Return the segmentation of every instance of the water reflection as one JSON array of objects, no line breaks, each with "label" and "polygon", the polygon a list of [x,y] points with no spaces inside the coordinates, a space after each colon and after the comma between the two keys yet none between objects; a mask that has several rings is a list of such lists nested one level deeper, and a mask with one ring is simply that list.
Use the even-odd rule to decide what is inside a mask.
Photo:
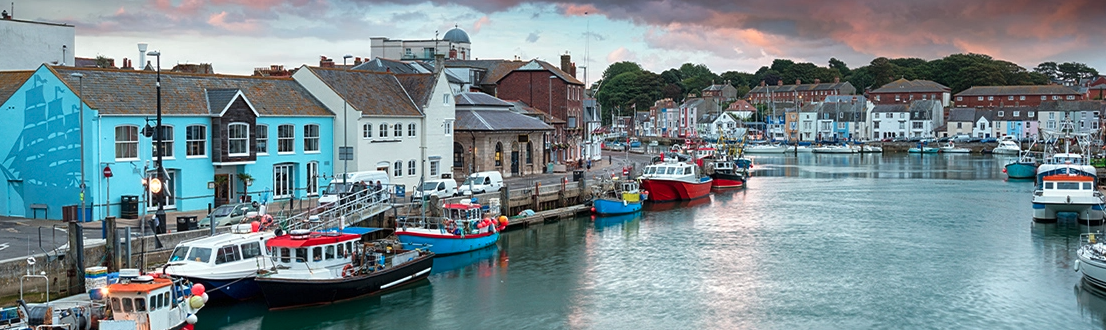
[{"label": "water reflection", "polygon": [[1073,287],[1077,303],[1079,305],[1080,313],[1084,318],[1088,322],[1102,328],[1106,328],[1106,291],[1091,284],[1086,281],[1079,281],[1081,282]]},{"label": "water reflection", "polygon": [[[618,215],[602,216],[591,216],[592,222],[593,220],[597,232],[601,232],[608,228],[606,227],[621,226],[627,226],[642,218],[642,212],[634,212],[636,213]],[[619,228],[611,228],[615,230]]]},{"label": "water reflection", "polygon": [[1005,178],[1002,168],[1009,161],[1004,158],[997,158],[990,155],[970,154],[900,154],[814,154],[784,155],[761,155],[751,156],[754,164],[752,171],[754,176],[818,178],[840,179],[849,178],[912,179],[947,179],[964,180],[997,179]]},{"label": "water reflection", "polygon": [[432,274],[449,273],[464,269],[470,266],[477,267],[485,263],[494,263],[498,256],[499,248],[494,244],[485,248],[458,254],[443,256],[436,256],[433,261],[433,267]]}]

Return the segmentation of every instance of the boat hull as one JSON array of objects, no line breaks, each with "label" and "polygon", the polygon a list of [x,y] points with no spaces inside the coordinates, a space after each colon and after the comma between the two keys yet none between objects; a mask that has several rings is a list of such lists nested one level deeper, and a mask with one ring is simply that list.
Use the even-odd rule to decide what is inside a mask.
[{"label": "boat hull", "polygon": [[1041,222],[1053,222],[1057,220],[1057,213],[1078,213],[1077,219],[1082,222],[1095,222],[1102,221],[1104,214],[1101,202],[1097,203],[1084,201],[1076,201],[1072,203],[1062,202],[1040,202],[1035,200],[1032,205],[1034,221]]},{"label": "boat hull", "polygon": [[233,279],[208,279],[184,276],[187,279],[192,282],[202,284],[205,288],[209,288],[205,292],[209,294],[209,299],[216,301],[242,301],[251,299],[257,297],[261,294],[261,289],[254,280],[253,275],[247,278]]},{"label": "boat hull", "polygon": [[395,233],[401,243],[418,246],[423,245],[429,245],[429,250],[437,255],[445,255],[461,253],[481,249],[495,244],[499,238],[499,232],[486,233],[480,234],[470,234],[463,237],[458,235],[446,234],[430,234],[408,231],[404,231],[401,227]]},{"label": "boat hull", "polygon": [[426,278],[430,273],[433,263],[433,254],[427,254],[403,265],[370,274],[345,278],[321,280],[311,280],[259,277],[255,280],[260,288],[270,309],[283,309],[316,305],[324,305],[393,290]]},{"label": "boat hull", "polygon": [[1005,165],[1005,171],[1009,179],[1031,179],[1035,178],[1037,169],[1037,165],[1034,163],[1028,163],[1016,162]]},{"label": "boat hull", "polygon": [[1091,259],[1081,253],[1077,253],[1080,263],[1079,270],[1085,280],[1090,283],[1102,289],[1106,289],[1106,262]]},{"label": "boat hull", "polygon": [[605,199],[598,199],[593,202],[593,206],[596,214],[603,215],[612,215],[627,214],[637,212],[642,209],[642,201],[634,202],[625,201],[603,198]]},{"label": "boat hull", "polygon": [[706,180],[694,183],[676,180],[657,179],[652,178],[648,179],[642,179],[641,184],[642,189],[649,192],[649,201],[662,202],[682,200],[690,200],[704,197],[709,194],[713,180]]},{"label": "boat hull", "polygon": [[741,175],[735,174],[719,173],[715,173],[711,175],[712,181],[712,188],[737,188],[744,187],[745,182],[745,178]]}]

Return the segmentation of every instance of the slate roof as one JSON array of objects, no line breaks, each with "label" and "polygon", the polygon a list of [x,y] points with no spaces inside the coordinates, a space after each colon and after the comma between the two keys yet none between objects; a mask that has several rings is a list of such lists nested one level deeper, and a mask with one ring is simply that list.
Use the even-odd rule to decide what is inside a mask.
[{"label": "slate roof", "polygon": [[483,106],[506,107],[512,107],[511,103],[505,101],[484,93],[476,92],[462,92],[455,96],[456,104],[458,106]]},{"label": "slate roof", "polygon": [[861,95],[827,95],[823,101],[827,103],[834,102],[842,102],[847,103],[856,101],[854,102],[862,104],[867,102],[866,96]]},{"label": "slate roof", "polygon": [[875,105],[871,112],[876,113],[878,112],[883,113],[904,112],[908,112],[908,106],[905,104],[883,104],[879,105]]},{"label": "slate roof", "polygon": [[27,82],[34,73],[34,71],[6,71],[4,72],[0,72],[0,103],[2,103],[11,97],[16,92],[17,92],[22,85]]},{"label": "slate roof", "polygon": [[977,117],[975,108],[951,108],[949,111],[949,115],[948,122],[972,122],[976,121]]},{"label": "slate roof", "polygon": [[533,117],[542,119],[545,123],[560,124],[566,123],[566,122],[548,114],[541,110],[533,107],[520,100],[503,100],[513,105],[512,106],[511,111]]},{"label": "slate roof", "polygon": [[[539,60],[532,60],[513,70],[518,71],[548,71],[570,84],[583,85],[583,83],[575,78],[549,63]],[[494,81],[499,82],[497,81],[503,77],[500,77]]]},{"label": "slate roof", "polygon": [[958,96],[980,96],[1003,95],[1066,95],[1079,94],[1079,92],[1071,87],[1058,85],[1029,85],[1027,86],[974,86],[955,95]]},{"label": "slate roof", "polygon": [[460,131],[518,131],[553,130],[553,127],[545,123],[538,119],[507,110],[487,110],[457,109],[456,113],[455,130]]},{"label": "slate roof", "polygon": [[373,59],[352,67],[351,70],[356,70],[378,72],[391,72],[397,74],[407,74],[428,73],[433,71],[428,69],[418,61],[409,62],[386,59],[377,57]]},{"label": "slate roof", "polygon": [[428,105],[435,86],[435,74],[399,74],[395,75],[404,89],[415,103],[420,106]]},{"label": "slate roof", "polygon": [[900,79],[884,85],[875,90],[871,91],[871,93],[908,93],[947,92],[951,90],[950,88],[935,82],[927,80],[907,80],[901,77]]},{"label": "slate roof", "polygon": [[[207,74],[174,73],[162,71],[161,76],[162,111],[164,115],[210,115],[208,90],[240,89],[260,116],[334,116],[331,112],[321,103],[290,77],[260,77]],[[49,66],[51,70],[74,91],[80,90],[80,80],[69,75],[80,72],[83,76],[84,102],[104,115],[153,115],[157,107],[156,73],[147,71]]]},{"label": "slate roof", "polygon": [[[1018,107],[1009,107],[987,108],[987,111],[995,112],[994,119],[1002,121],[1028,121],[1035,120],[1036,116],[1029,116],[1029,112],[1036,112],[1038,107],[1024,106]],[[1002,112],[1002,116],[998,116],[998,112]],[[1017,117],[1013,114],[1017,112]]]},{"label": "slate roof", "polygon": [[382,73],[313,67],[306,67],[310,72],[314,74],[354,108],[366,116],[422,116],[421,112],[395,75],[387,73]]},{"label": "slate roof", "polygon": [[1103,103],[1099,101],[1089,100],[1083,100],[1081,101],[1044,101],[1037,107],[1038,111],[1096,111],[1105,109]]},{"label": "slate roof", "polygon": [[217,115],[223,111],[230,102],[232,102],[235,96],[240,91],[237,89],[209,89],[205,91],[207,99],[209,111],[210,114]]},{"label": "slate roof", "polygon": [[445,62],[446,67],[455,67],[453,68],[464,67],[482,69],[485,73],[481,81],[475,83],[480,84],[494,84],[504,77],[512,71],[526,64],[528,62],[517,61],[513,61],[498,59],[492,60],[450,60]]}]

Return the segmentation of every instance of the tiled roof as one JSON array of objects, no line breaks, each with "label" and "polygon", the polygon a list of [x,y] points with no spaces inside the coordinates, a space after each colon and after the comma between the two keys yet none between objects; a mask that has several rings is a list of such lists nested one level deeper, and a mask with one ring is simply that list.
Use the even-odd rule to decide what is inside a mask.
[{"label": "tiled roof", "polygon": [[1066,95],[1079,94],[1076,90],[1071,87],[1058,85],[1030,85],[1028,86],[974,86],[955,95],[958,96],[979,96],[1002,95]]},{"label": "tiled roof", "polygon": [[870,111],[874,113],[879,112],[889,113],[890,112],[907,112],[909,107],[905,104],[883,104],[881,105],[875,105],[872,111]]},{"label": "tiled roof", "polygon": [[549,63],[539,60],[533,60],[515,69],[516,71],[548,71],[570,84],[583,85],[583,83],[575,78]]},{"label": "tiled roof", "polygon": [[511,103],[505,101],[484,93],[476,92],[462,92],[455,96],[456,104],[459,106],[484,106],[507,107],[512,107]]},{"label": "tiled roof", "polygon": [[239,89],[206,89],[206,95],[209,109],[209,113],[215,115],[220,114],[222,110],[226,108],[229,103],[232,102]]},{"label": "tiled roof", "polygon": [[729,111],[755,111],[756,108],[744,100],[737,100],[729,105],[726,110]]},{"label": "tiled roof", "polygon": [[1104,105],[1101,101],[1087,100],[1081,101],[1043,101],[1038,107],[1038,111],[1096,111],[1103,110]]},{"label": "tiled roof", "polygon": [[977,119],[976,114],[976,108],[953,108],[949,110],[949,115],[948,122],[973,122]]},{"label": "tiled roof", "polygon": [[842,102],[846,103],[853,102],[860,103],[862,104],[867,102],[866,96],[861,95],[829,95],[825,97],[824,102],[828,103],[833,102]]},{"label": "tiled roof", "polygon": [[418,62],[407,62],[380,58],[378,57],[362,63],[351,68],[351,70],[356,70],[378,72],[389,72],[397,74],[408,74],[427,73],[431,72]]},{"label": "tiled roof", "polygon": [[353,107],[367,116],[422,116],[421,112],[394,74],[313,67],[308,67],[308,69]]},{"label": "tiled roof", "polygon": [[871,91],[871,93],[903,93],[946,92],[950,91],[950,88],[935,82],[927,80],[907,80],[901,77],[900,79],[884,85],[876,90]]},{"label": "tiled roof", "polygon": [[0,103],[2,103],[11,97],[34,73],[34,71],[6,71],[4,72],[0,72]]},{"label": "tiled roof", "polygon": [[459,131],[522,131],[545,130],[552,130],[553,128],[538,119],[507,110],[487,110],[457,109],[456,116],[455,129]]},{"label": "tiled roof", "polygon": [[415,103],[420,106],[424,106],[428,104],[435,85],[435,74],[397,74],[396,77]]},{"label": "tiled roof", "polygon": [[[236,89],[241,91],[261,116],[334,116],[321,103],[290,77],[261,77],[161,72],[162,113],[166,115],[210,115],[208,90]],[[106,115],[131,115],[154,114],[157,107],[156,73],[147,71],[51,66],[51,70],[75,91],[80,90],[80,80],[69,75],[78,72],[84,75],[83,80],[84,100],[91,107]]]}]

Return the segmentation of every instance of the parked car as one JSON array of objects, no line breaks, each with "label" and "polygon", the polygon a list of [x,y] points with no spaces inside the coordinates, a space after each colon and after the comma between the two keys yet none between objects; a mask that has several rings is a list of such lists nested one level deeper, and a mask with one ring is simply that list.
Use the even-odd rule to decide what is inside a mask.
[{"label": "parked car", "polygon": [[953,138],[945,136],[947,137],[942,137],[938,139],[938,142],[944,143],[945,142],[949,142]]},{"label": "parked car", "polygon": [[198,222],[198,227],[209,227],[213,223],[217,226],[227,226],[241,223],[242,220],[246,218],[248,212],[255,212],[259,209],[251,203],[234,203],[222,205],[216,208],[206,217]]},{"label": "parked car", "polygon": [[981,143],[996,143],[997,141],[997,139],[993,138],[985,138],[980,140]]},{"label": "parked car", "polygon": [[436,195],[440,198],[446,198],[460,195],[459,194],[458,186],[455,180],[449,179],[439,179],[435,180],[426,180],[421,187],[412,194],[412,200],[420,198],[424,196]]}]

